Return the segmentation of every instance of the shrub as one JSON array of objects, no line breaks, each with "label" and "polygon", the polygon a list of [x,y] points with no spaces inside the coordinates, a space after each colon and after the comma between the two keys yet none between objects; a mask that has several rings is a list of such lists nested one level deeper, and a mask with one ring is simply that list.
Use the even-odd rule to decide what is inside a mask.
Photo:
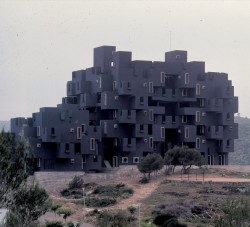
[{"label": "shrub", "polygon": [[127,208],[130,213],[133,214],[135,213],[136,209],[136,207],[132,206],[128,206],[128,208]]},{"label": "shrub", "polygon": [[67,189],[65,189],[60,192],[63,197],[73,198],[75,199],[79,199],[83,197],[83,193],[82,189],[69,189],[71,190]]},{"label": "shrub", "polygon": [[71,189],[82,189],[84,185],[84,183],[83,179],[79,176],[75,176],[69,184],[68,188]]},{"label": "shrub", "polygon": [[104,211],[100,213],[97,218],[97,226],[102,227],[109,227],[118,226],[127,227],[129,223],[128,222],[128,217],[124,211],[120,210],[116,211],[114,211],[112,212],[108,211]]},{"label": "shrub", "polygon": [[67,227],[74,227],[74,223],[70,221],[70,222],[67,223]]},{"label": "shrub", "polygon": [[67,189],[65,189],[60,192],[62,196],[66,197],[70,196],[70,191]]},{"label": "shrub", "polygon": [[117,202],[116,199],[112,198],[99,198],[89,197],[91,198],[86,198],[85,202],[86,206],[93,207],[107,207],[107,206],[115,204]]},{"label": "shrub", "polygon": [[62,206],[59,204],[53,203],[51,207],[51,209],[54,213],[55,212]]},{"label": "shrub", "polygon": [[63,227],[63,223],[60,221],[55,221],[57,220],[50,221],[46,220],[45,225],[45,227]]},{"label": "shrub", "polygon": [[148,178],[144,176],[145,177],[143,177],[139,180],[139,184],[140,183],[144,184],[149,183],[149,179]]},{"label": "shrub", "polygon": [[133,194],[133,189],[130,188],[125,186],[124,184],[120,183],[116,185],[100,185],[98,186],[94,189],[93,194],[96,194],[104,196],[120,197],[121,196],[124,194]]},{"label": "shrub", "polygon": [[63,215],[63,219],[65,219],[65,224],[66,222],[67,217],[68,217],[74,213],[71,209],[67,208],[59,208],[57,211],[58,214],[62,214]]},{"label": "shrub", "polygon": [[161,226],[168,220],[173,219],[171,218],[176,218],[176,216],[169,214],[160,214],[158,215],[154,218],[153,223],[159,226]]}]

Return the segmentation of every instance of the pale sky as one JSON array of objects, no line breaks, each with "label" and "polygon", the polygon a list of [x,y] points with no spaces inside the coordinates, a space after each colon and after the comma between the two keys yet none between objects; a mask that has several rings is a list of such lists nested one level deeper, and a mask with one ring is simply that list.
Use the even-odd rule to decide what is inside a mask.
[{"label": "pale sky", "polygon": [[[40,107],[51,106],[56,106],[66,94],[66,82],[71,79],[71,72],[93,66],[93,47],[105,45],[116,45],[117,50],[132,51],[133,60],[141,60],[164,61],[164,53],[170,50],[188,50],[188,61],[206,61],[206,71],[225,72],[229,74],[229,79],[233,81],[235,89],[235,95],[239,97],[239,113],[243,116],[250,116],[250,1],[144,1],[118,1],[86,1],[63,0],[51,1],[10,1],[0,0],[0,120],[8,120],[14,117],[30,117],[33,112],[38,112]],[[170,31],[172,36],[170,46]]]}]

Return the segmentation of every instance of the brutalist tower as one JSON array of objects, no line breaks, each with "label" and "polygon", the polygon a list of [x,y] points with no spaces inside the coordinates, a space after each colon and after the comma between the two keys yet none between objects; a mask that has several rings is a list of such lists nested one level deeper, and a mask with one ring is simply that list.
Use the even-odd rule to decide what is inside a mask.
[{"label": "brutalist tower", "polygon": [[117,51],[115,46],[102,46],[94,49],[94,63],[93,67],[73,72],[71,81],[67,81],[67,96],[62,99],[62,103],[52,108],[41,108],[39,112],[33,114],[31,118],[15,118],[11,120],[11,131],[18,137],[22,135],[33,148],[29,156],[34,156],[36,163],[36,170],[76,170],[81,171],[102,170],[106,168],[135,164],[139,162],[141,157],[153,152],[159,153],[163,156],[166,151],[176,145],[199,149],[207,165],[228,165],[228,153],[234,151],[234,141],[238,136],[238,126],[234,121],[234,113],[238,113],[238,98],[234,96],[234,88],[226,73],[205,72],[205,63],[200,61],[187,62],[187,52],[178,50],[165,52],[165,62],[153,61],[132,60],[132,53],[125,51]]}]

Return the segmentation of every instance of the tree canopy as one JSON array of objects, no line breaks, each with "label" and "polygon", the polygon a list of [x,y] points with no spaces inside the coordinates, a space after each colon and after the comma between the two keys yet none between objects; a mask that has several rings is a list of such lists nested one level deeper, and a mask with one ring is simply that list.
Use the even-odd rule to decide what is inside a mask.
[{"label": "tree canopy", "polygon": [[156,172],[163,168],[164,164],[163,158],[162,158],[160,154],[154,153],[150,154],[146,155],[148,156],[142,158],[138,164],[137,166],[139,171],[145,175],[148,174],[149,179],[150,178],[150,174],[155,171]]},{"label": "tree canopy", "polygon": [[29,226],[29,227],[38,226],[36,220],[50,208],[50,202],[49,197],[46,191],[37,185],[27,184],[26,180],[31,172],[33,165],[32,160],[27,158],[31,148],[27,146],[25,140],[21,138],[16,144],[14,139],[10,133],[6,133],[5,134],[3,130],[0,134],[0,207],[8,208],[8,212],[7,219],[5,225],[9,227],[13,227],[20,226],[20,227]]},{"label": "tree canopy", "polygon": [[14,139],[10,133],[4,133],[3,130],[0,134],[0,207],[7,206],[12,203],[16,192],[20,185],[22,185],[26,180],[28,176],[31,169],[31,163],[27,161],[26,157],[27,147],[24,140],[20,140],[17,144],[14,143]]},{"label": "tree canopy", "polygon": [[183,167],[184,172],[188,172],[186,171],[191,168],[192,165],[202,166],[202,158],[201,153],[196,149],[186,147],[188,146],[180,147],[175,146],[173,149],[168,150],[165,154],[164,160],[166,165],[173,165],[174,167],[178,165],[182,165]]}]

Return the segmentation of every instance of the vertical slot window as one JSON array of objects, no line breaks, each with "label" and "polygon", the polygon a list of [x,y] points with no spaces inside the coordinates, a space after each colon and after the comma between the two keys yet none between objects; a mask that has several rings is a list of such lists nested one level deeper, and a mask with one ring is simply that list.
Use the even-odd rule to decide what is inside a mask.
[{"label": "vertical slot window", "polygon": [[104,93],[104,105],[107,105],[107,93]]},{"label": "vertical slot window", "polygon": [[82,124],[81,127],[81,131],[82,133],[86,133],[86,124]]},{"label": "vertical slot window", "polygon": [[82,133],[82,128],[81,127],[77,127],[77,139],[81,139]]},{"label": "vertical slot window", "polygon": [[196,111],[196,122],[200,122],[200,111]]},{"label": "vertical slot window", "polygon": [[165,82],[165,72],[161,72],[161,83],[164,84]]},{"label": "vertical slot window", "polygon": [[196,84],[196,95],[200,95],[200,84]]},{"label": "vertical slot window", "polygon": [[149,137],[149,148],[153,148],[153,137]]},{"label": "vertical slot window", "polygon": [[189,128],[187,127],[185,127],[185,138],[189,138]]},{"label": "vertical slot window", "polygon": [[95,150],[95,138],[90,138],[90,150]]},{"label": "vertical slot window", "polygon": [[160,130],[161,134],[161,138],[165,138],[165,128],[163,127],[160,128],[161,132]]},{"label": "vertical slot window", "polygon": [[149,121],[153,121],[153,118],[154,114],[153,113],[153,109],[149,109]]},{"label": "vertical slot window", "polygon": [[196,149],[200,149],[200,138],[196,138]]},{"label": "vertical slot window", "polygon": [[149,82],[149,93],[153,93],[154,91],[153,86],[153,82]]},{"label": "vertical slot window", "polygon": [[113,91],[117,90],[117,81],[113,81]]},{"label": "vertical slot window", "polygon": [[41,133],[41,127],[39,125],[37,128],[37,137],[40,137]]},{"label": "vertical slot window", "polygon": [[189,73],[185,73],[185,84],[189,84],[190,81],[190,77]]},{"label": "vertical slot window", "polygon": [[187,89],[188,88],[183,88],[182,91],[182,95],[183,97],[187,96],[187,92],[188,94]]}]

